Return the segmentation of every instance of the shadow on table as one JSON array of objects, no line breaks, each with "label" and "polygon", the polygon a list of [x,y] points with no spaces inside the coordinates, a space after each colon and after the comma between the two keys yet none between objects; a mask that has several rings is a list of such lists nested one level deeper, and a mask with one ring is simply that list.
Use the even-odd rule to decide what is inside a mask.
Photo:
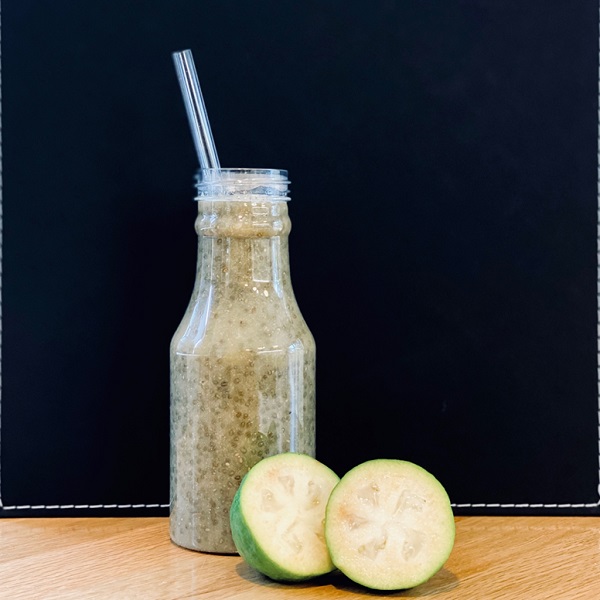
[{"label": "shadow on table", "polygon": [[404,598],[417,597],[431,597],[456,588],[459,584],[458,578],[450,571],[444,568],[434,575],[430,580],[415,588],[405,590],[389,591],[382,591],[372,590],[355,583],[338,571],[303,582],[289,583],[282,583],[274,581],[254,570],[242,561],[235,567],[239,576],[248,581],[257,585],[283,590],[289,588],[309,589],[329,586],[348,593],[365,596],[380,596]]}]

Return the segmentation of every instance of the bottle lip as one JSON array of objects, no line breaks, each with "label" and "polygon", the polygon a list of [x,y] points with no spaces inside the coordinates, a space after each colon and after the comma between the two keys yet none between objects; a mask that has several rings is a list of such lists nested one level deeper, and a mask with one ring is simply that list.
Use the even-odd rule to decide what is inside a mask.
[{"label": "bottle lip", "polygon": [[262,200],[279,200],[284,201],[288,200],[288,187],[290,183],[287,170],[279,169],[249,168],[228,168],[214,169],[199,169],[195,175],[197,194],[195,200],[235,200],[248,201],[247,196],[258,196]]},{"label": "bottle lip", "polygon": [[283,169],[263,168],[251,168],[234,167],[230,168],[222,168],[218,169],[212,168],[199,168],[196,173],[196,178],[198,182],[203,181],[213,181],[218,178],[234,179],[239,178],[243,179],[247,177],[255,176],[262,177],[262,176],[287,181],[288,175],[288,171]]}]

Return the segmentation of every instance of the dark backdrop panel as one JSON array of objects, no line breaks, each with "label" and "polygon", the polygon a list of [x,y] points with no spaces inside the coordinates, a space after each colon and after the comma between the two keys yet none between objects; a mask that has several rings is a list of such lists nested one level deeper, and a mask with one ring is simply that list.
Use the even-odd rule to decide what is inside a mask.
[{"label": "dark backdrop panel", "polygon": [[0,514],[165,514],[168,501],[168,345],[192,291],[196,245],[192,177],[197,164],[169,53],[192,47],[223,166],[288,168],[293,182],[291,259],[295,292],[318,346],[318,457],[341,474],[362,460],[381,456],[407,458],[432,470],[446,486],[458,512],[598,513],[597,275],[597,185],[598,7],[593,1],[375,0],[371,2],[206,1],[88,2],[4,0],[2,37],[3,279]]}]

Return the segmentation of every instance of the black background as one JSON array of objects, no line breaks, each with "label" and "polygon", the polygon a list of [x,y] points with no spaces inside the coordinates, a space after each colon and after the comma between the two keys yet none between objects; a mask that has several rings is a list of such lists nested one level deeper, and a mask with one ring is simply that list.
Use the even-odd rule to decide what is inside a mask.
[{"label": "black background", "polygon": [[598,450],[596,244],[597,176],[598,8],[595,2],[494,0],[248,1],[131,1],[4,0],[2,17],[3,185],[3,307],[0,514],[165,514],[168,501],[168,345],[192,292],[196,249],[192,179],[196,161],[170,53],[188,47],[193,50],[222,165],[289,169],[292,182],[291,262],[295,293],[318,346],[318,457],[340,474],[364,459],[387,456],[412,460],[431,470],[445,484],[458,512],[598,512]]}]

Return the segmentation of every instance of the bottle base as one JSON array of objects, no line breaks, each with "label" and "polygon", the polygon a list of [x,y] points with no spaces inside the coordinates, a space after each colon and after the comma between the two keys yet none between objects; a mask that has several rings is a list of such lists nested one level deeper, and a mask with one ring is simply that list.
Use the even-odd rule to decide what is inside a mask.
[{"label": "bottle base", "polygon": [[234,556],[239,554],[235,548],[232,549],[228,548],[220,548],[216,549],[197,546],[178,541],[171,536],[170,539],[173,544],[181,548],[192,551],[209,554],[219,555]]}]

